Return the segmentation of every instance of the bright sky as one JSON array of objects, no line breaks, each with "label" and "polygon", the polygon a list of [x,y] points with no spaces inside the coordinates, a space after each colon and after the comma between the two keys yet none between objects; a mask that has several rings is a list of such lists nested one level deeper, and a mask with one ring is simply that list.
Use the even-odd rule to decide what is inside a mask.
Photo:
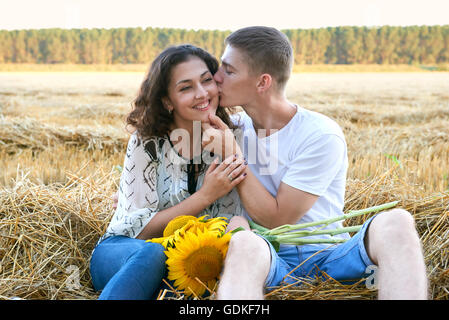
[{"label": "bright sky", "polygon": [[6,29],[73,28],[164,27],[191,29],[207,29],[232,30],[251,25],[269,25],[280,29],[297,28],[317,28],[331,26],[337,26],[422,25],[449,25],[449,0],[277,0],[224,0],[220,1],[208,0],[41,0],[0,0],[0,29]]}]

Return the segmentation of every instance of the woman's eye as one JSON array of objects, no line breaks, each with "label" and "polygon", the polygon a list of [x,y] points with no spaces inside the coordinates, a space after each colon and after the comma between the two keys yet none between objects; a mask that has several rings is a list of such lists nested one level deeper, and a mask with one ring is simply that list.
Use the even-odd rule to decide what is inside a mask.
[{"label": "woman's eye", "polygon": [[191,88],[190,86],[186,86],[188,87],[183,87],[179,90],[181,91],[185,91]]},{"label": "woman's eye", "polygon": [[212,78],[207,78],[203,81],[205,82],[209,82],[213,80]]}]

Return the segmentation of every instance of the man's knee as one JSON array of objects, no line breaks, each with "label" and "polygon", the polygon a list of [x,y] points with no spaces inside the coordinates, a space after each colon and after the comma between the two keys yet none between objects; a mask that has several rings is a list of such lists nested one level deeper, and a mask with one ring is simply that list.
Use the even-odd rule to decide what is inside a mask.
[{"label": "man's knee", "polygon": [[374,229],[382,230],[382,233],[387,236],[393,236],[398,234],[411,233],[415,234],[415,221],[412,215],[407,211],[403,209],[392,209],[394,210],[387,211],[380,214],[374,218],[372,223]]},{"label": "man's knee", "polygon": [[367,249],[369,255],[377,265],[377,259],[379,254],[386,250],[390,250],[395,246],[405,249],[410,246],[415,247],[420,246],[419,236],[415,228],[415,221],[412,215],[407,211],[403,209],[394,209],[382,213],[376,216],[371,223],[365,237],[365,246]]},{"label": "man's knee", "polygon": [[242,227],[247,230],[251,229],[250,228],[248,222],[248,220],[241,216],[235,216],[231,218],[228,224],[226,232],[228,232],[240,227]]},{"label": "man's knee", "polygon": [[270,258],[270,250],[268,244],[260,237],[255,234],[252,231],[247,230],[243,231],[240,231],[234,234],[231,238],[229,245],[226,259],[228,260],[233,257],[239,258],[243,258],[248,261],[250,259],[254,261],[256,259],[261,259],[265,260]]}]

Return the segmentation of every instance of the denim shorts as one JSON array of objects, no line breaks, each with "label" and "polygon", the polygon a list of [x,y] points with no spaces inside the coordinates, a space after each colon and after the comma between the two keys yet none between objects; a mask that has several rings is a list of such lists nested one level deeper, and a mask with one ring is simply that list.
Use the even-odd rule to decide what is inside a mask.
[{"label": "denim shorts", "polygon": [[374,265],[367,253],[364,243],[365,234],[368,226],[374,217],[372,217],[365,222],[360,230],[349,240],[343,243],[335,244],[324,244],[295,246],[281,245],[280,249],[277,253],[273,246],[266,240],[270,248],[271,254],[271,261],[270,270],[265,283],[267,290],[271,287],[279,286],[283,284],[294,283],[300,284],[301,279],[308,279],[318,277],[325,278],[323,272],[332,278],[346,284],[355,282],[369,275],[366,267]]}]

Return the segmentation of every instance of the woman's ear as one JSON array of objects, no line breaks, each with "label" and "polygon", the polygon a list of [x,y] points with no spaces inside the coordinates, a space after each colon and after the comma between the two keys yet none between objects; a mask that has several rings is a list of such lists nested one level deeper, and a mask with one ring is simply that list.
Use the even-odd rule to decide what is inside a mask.
[{"label": "woman's ear", "polygon": [[171,114],[173,110],[173,106],[172,106],[170,101],[167,97],[163,97],[162,100],[163,105],[166,110]]},{"label": "woman's ear", "polygon": [[272,85],[272,81],[273,81],[272,77],[270,74],[264,73],[266,74],[262,74],[259,78],[259,80],[257,84],[257,88],[259,92],[263,92],[268,90]]}]

